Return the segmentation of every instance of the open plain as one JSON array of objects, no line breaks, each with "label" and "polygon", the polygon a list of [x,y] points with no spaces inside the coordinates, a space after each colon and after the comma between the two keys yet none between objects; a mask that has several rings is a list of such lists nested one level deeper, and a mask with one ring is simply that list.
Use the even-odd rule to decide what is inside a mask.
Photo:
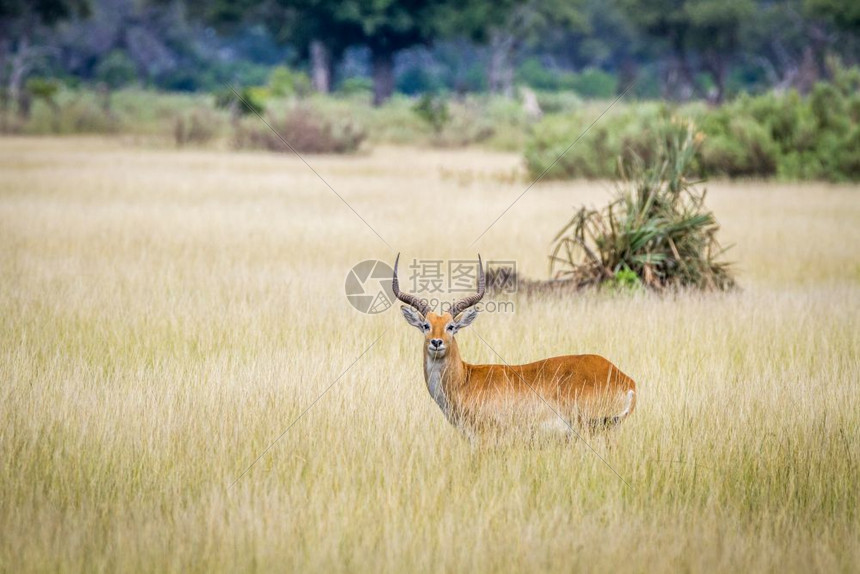
[{"label": "open plain", "polygon": [[716,212],[741,289],[726,294],[592,294],[514,298],[515,313],[485,313],[457,338],[469,362],[499,362],[477,333],[510,364],[566,353],[603,354],[638,382],[638,410],[609,436],[536,445],[513,442],[475,448],[449,426],[423,386],[420,337],[395,310],[363,316],[344,297],[344,279],[352,265],[366,259],[454,259],[514,260],[526,277],[545,278],[550,240],[579,204],[603,205],[612,186],[606,182],[542,183],[523,196],[478,242],[472,243],[526,187],[517,155],[470,150],[427,150],[381,147],[354,157],[311,156],[307,159],[343,201],[298,159],[284,155],[148,148],[119,138],[3,138],[0,149],[0,571],[153,571],[157,572],[282,571],[458,572],[462,571],[773,572],[852,571],[860,556],[860,188],[819,184],[709,183],[708,203]]}]

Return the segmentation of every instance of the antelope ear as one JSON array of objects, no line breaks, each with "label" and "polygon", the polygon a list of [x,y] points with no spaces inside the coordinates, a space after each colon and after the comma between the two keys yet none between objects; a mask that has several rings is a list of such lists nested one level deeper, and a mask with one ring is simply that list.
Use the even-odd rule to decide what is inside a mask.
[{"label": "antelope ear", "polygon": [[478,310],[474,307],[465,310],[457,316],[454,320],[455,325],[457,330],[468,326],[474,321],[478,314]]},{"label": "antelope ear", "polygon": [[404,317],[409,324],[417,328],[423,332],[426,321],[424,317],[416,310],[410,306],[405,305],[401,306],[401,311]]}]

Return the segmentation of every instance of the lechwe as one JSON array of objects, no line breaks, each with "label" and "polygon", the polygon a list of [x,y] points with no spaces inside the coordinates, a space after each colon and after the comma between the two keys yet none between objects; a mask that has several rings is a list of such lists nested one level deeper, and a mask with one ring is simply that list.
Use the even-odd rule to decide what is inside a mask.
[{"label": "lechwe", "polygon": [[522,365],[492,364],[470,364],[462,361],[455,335],[474,321],[478,313],[475,306],[485,294],[485,278],[480,256],[477,293],[453,303],[449,311],[436,315],[426,302],[413,295],[400,291],[397,273],[399,254],[394,266],[392,289],[396,297],[406,304],[400,308],[407,322],[421,331],[425,338],[422,349],[425,381],[430,394],[450,422],[466,431],[482,430],[489,427],[526,426],[570,434],[576,424],[591,429],[613,426],[625,419],[634,410],[636,399],[636,386],[634,381],[606,359],[597,355],[569,355],[550,358]]}]

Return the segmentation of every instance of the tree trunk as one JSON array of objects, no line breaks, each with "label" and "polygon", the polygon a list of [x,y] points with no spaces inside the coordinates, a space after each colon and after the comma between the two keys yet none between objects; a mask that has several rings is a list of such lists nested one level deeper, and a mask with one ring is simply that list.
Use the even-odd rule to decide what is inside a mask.
[{"label": "tree trunk", "polygon": [[26,116],[21,114],[29,114],[29,102],[25,101],[27,96],[24,92],[23,87],[23,82],[30,68],[30,48],[29,35],[25,32],[20,39],[15,53],[12,58],[8,83],[8,89],[9,99],[16,105],[19,115]]},{"label": "tree trunk", "polygon": [[313,40],[310,44],[311,78],[313,89],[319,93],[325,94],[330,92],[331,82],[331,59],[329,51],[321,41],[317,40]]},{"label": "tree trunk", "polygon": [[618,73],[618,85],[616,92],[620,94],[629,87],[633,85],[636,81],[638,73],[638,68],[636,63],[633,58],[628,56],[623,59],[620,65]]},{"label": "tree trunk", "polygon": [[695,74],[690,64],[686,51],[682,50],[677,53],[677,64],[679,68],[680,78],[683,81],[679,87],[679,99],[682,101],[689,101],[694,95],[705,100],[707,95],[696,80]]},{"label": "tree trunk", "polygon": [[801,63],[799,69],[798,77],[796,83],[796,87],[801,94],[808,94],[814,85],[820,78],[819,69],[812,45],[807,45],[804,49]]},{"label": "tree trunk", "polygon": [[373,53],[372,59],[373,73],[373,106],[379,106],[390,98],[394,90],[393,53],[386,50],[376,49]]},{"label": "tree trunk", "polygon": [[706,56],[707,68],[714,82],[714,88],[706,95],[709,103],[718,105],[722,103],[725,97],[725,88],[727,73],[727,64],[725,59],[720,52],[712,51]]},{"label": "tree trunk", "polygon": [[514,71],[512,61],[512,55],[514,40],[511,34],[495,29],[491,34],[490,45],[490,60],[488,68],[488,86],[491,93],[504,95],[509,98],[513,97]]}]

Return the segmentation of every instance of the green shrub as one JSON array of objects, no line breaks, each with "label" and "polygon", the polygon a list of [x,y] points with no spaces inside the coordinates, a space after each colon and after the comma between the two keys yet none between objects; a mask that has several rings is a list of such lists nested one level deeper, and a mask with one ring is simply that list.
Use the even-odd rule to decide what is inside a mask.
[{"label": "green shrub", "polygon": [[618,81],[615,76],[607,72],[597,69],[591,68],[574,75],[570,78],[568,86],[583,98],[608,99],[612,97],[617,93]]},{"label": "green shrub", "polygon": [[625,265],[614,273],[612,280],[612,284],[617,291],[634,291],[640,289],[643,285],[643,284],[637,273]]},{"label": "green shrub", "polygon": [[617,92],[618,80],[614,75],[595,68],[590,68],[578,73],[546,68],[537,58],[531,58],[524,61],[516,70],[516,80],[529,86],[538,91],[552,92],[565,91],[572,91],[583,98],[598,99],[605,99],[610,98]]},{"label": "green shrub", "polygon": [[264,114],[266,101],[268,97],[268,92],[266,88],[258,87],[243,87],[237,92],[230,88],[226,88],[215,93],[215,103],[217,107],[229,109],[240,115],[260,115]]},{"label": "green shrub", "polygon": [[37,77],[30,77],[25,84],[25,91],[35,100],[40,100],[44,102],[51,111],[51,132],[58,133],[61,128],[61,109],[57,102],[57,97],[61,89],[61,85],[59,81],[52,79]]},{"label": "green shrub", "polygon": [[451,116],[448,104],[444,97],[436,96],[429,94],[425,94],[411,107],[417,116],[430,125],[436,134],[440,134],[445,127],[451,121]]},{"label": "green shrub", "polygon": [[794,180],[860,181],[860,165],[857,143],[860,138],[860,95],[854,89],[860,81],[860,71],[836,69],[833,83],[817,85],[806,99],[793,91],[783,94],[744,95],[717,108],[696,104],[683,106],[670,114],[668,108],[645,103],[617,106],[597,123],[567,152],[563,153],[600,113],[594,110],[579,108],[556,114],[549,113],[534,129],[525,146],[524,155],[530,173],[534,178],[546,171],[546,178],[611,178],[617,174],[616,156],[628,159],[634,154],[648,161],[653,149],[649,142],[674,114],[691,118],[707,137],[690,167],[705,176],[758,178],[777,177]]},{"label": "green shrub", "polygon": [[572,113],[582,108],[583,103],[581,98],[576,94],[570,91],[562,92],[554,92],[538,91],[536,93],[539,105],[544,114],[555,114]]},{"label": "green shrub", "polygon": [[732,117],[727,113],[723,113],[719,118],[709,117],[710,122],[702,124],[702,130],[709,135],[706,144],[701,147],[700,162],[705,173],[723,175],[731,177],[766,177],[776,174],[779,150],[766,127],[745,117]]},{"label": "green shrub", "polygon": [[532,136],[526,144],[525,153],[526,166],[535,178],[546,171],[544,177],[550,179],[581,178],[607,178],[615,175],[618,157],[631,158],[634,154],[648,161],[653,151],[652,142],[659,128],[668,118],[667,110],[661,105],[644,104],[624,110],[615,110],[594,123],[600,112],[589,109],[581,109],[574,113],[563,115],[549,115],[536,125]]},{"label": "green shrub", "polygon": [[279,97],[295,96],[301,98],[307,97],[311,92],[311,82],[309,77],[304,73],[291,70],[285,66],[276,66],[272,71],[269,76],[267,85],[268,89],[268,95]]},{"label": "green shrub", "polygon": [[372,80],[365,77],[351,77],[343,80],[338,86],[337,91],[339,94],[347,97],[357,95],[368,95],[372,92],[373,88]]},{"label": "green shrub", "polygon": [[690,171],[702,138],[692,124],[675,120],[668,123],[652,142],[655,153],[649,163],[637,158],[621,161],[623,178],[611,203],[600,211],[582,207],[555,237],[550,257],[555,279],[570,280],[576,287],[609,285],[616,288],[642,285],[655,290],[683,287],[727,290],[735,284],[727,264],[718,260],[722,252],[715,237],[719,227],[713,214],[704,207],[705,192],[698,189]]},{"label": "green shrub", "polygon": [[128,85],[137,79],[137,71],[134,63],[131,59],[124,51],[118,50],[114,50],[98,63],[95,69],[96,78],[112,89],[116,89]]},{"label": "green shrub", "polygon": [[414,65],[399,74],[396,80],[396,90],[406,95],[424,94],[437,92],[445,88],[444,82],[437,74],[433,74],[426,66]]},{"label": "green shrub", "polygon": [[549,70],[536,58],[529,58],[522,62],[518,67],[515,73],[516,82],[524,83],[536,90],[551,91],[556,91],[560,89],[561,83],[559,78],[563,73]]}]

